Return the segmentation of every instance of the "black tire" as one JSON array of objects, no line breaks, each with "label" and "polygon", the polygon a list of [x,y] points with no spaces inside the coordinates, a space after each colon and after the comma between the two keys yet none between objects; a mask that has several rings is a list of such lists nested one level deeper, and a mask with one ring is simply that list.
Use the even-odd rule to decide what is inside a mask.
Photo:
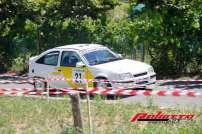
[{"label": "black tire", "polygon": [[48,89],[47,88],[47,83],[44,78],[40,78],[36,77],[35,76],[33,85],[36,90],[38,88],[37,83],[39,83],[39,82],[44,85],[44,90]]},{"label": "black tire", "polygon": [[[93,87],[95,88],[99,88],[97,87],[100,79],[101,82],[102,80],[107,81],[107,78],[103,77],[99,77],[95,78],[95,81],[93,83]],[[107,96],[102,96],[103,99],[106,99],[113,100],[118,98],[114,95],[105,95]],[[106,88],[110,88],[113,86],[108,82],[103,82],[106,84]]]},{"label": "black tire", "polygon": [[[106,80],[107,82],[107,78],[103,77],[98,77],[94,79],[96,80],[93,82],[93,86],[94,88],[98,88],[99,81],[105,80],[104,81]],[[107,88],[108,87],[112,87],[110,83],[105,82]]]}]

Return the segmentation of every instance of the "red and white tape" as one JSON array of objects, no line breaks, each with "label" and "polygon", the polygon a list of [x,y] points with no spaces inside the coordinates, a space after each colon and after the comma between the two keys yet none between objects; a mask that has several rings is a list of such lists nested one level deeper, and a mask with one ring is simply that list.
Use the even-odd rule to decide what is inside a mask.
[{"label": "red and white tape", "polygon": [[0,80],[0,84],[22,84],[29,83],[33,84],[35,80],[29,79],[31,80],[14,80],[16,81],[10,80]]},{"label": "red and white tape", "polygon": [[169,96],[167,95],[176,96],[186,96],[191,97],[198,96],[202,96],[202,93],[197,92],[193,91],[187,91],[189,90],[183,91],[179,90],[169,91],[162,90],[154,91],[143,90],[145,91],[138,90],[140,91],[132,90],[102,90],[104,91],[100,90],[92,89],[93,90],[88,90],[89,95],[90,94],[94,94],[109,95],[124,96],[122,95],[135,96],[141,95],[146,96],[150,96],[154,95],[159,96]]},{"label": "red and white tape", "polygon": [[94,88],[86,91],[81,91],[69,89],[57,89],[57,91],[46,91],[48,90],[40,91],[36,91],[35,89],[31,90],[4,90],[0,89],[0,96],[8,95],[9,96],[21,96],[36,95],[40,96],[47,95],[62,95],[78,93],[99,94],[97,95],[107,95],[124,96],[162,96],[177,96],[175,97],[183,96],[192,97],[201,96],[202,98],[202,93],[200,92],[186,90],[184,91],[180,90],[168,91],[163,90],[153,91],[144,90],[142,91],[132,90],[114,89],[113,90],[109,89],[100,89]]},{"label": "red and white tape", "polygon": [[[121,87],[121,86],[115,89],[124,90],[130,91],[127,89],[141,89],[139,88],[146,89],[150,89],[148,90],[154,89],[169,90],[167,89],[171,90],[170,89],[174,90],[179,89],[180,91],[180,88],[186,88],[186,89],[190,87],[191,86],[201,86],[202,84],[202,80],[158,80],[156,85],[152,84],[154,85],[149,85],[145,84],[141,85],[136,84],[132,86],[126,87],[128,88],[124,87]],[[47,80],[41,79],[31,78],[33,79],[23,80],[16,81],[8,80],[0,80],[0,84],[8,84],[12,83],[19,84],[23,84],[27,83],[32,84],[36,81],[43,81],[47,82],[45,81]],[[169,85],[159,85],[158,82],[186,82],[185,84]],[[101,82],[110,82],[107,80],[93,80],[97,82],[103,81]],[[20,91],[23,90],[18,88],[14,90]],[[106,90],[112,90],[115,88],[109,88]],[[61,80],[59,79],[51,79],[54,80]],[[34,89],[32,89],[27,90],[30,91]],[[64,79],[66,80],[70,80],[70,79]],[[192,82],[193,83],[188,83],[188,82]],[[74,79],[71,79],[71,81],[72,80]]]},{"label": "red and white tape", "polygon": [[178,80],[168,79],[166,80],[157,80],[157,82],[193,82],[198,83],[202,82],[202,80],[198,80],[200,79],[196,80],[192,79],[184,80]]},{"label": "red and white tape", "polygon": [[140,80],[136,81],[132,79],[124,80],[112,80],[98,79],[79,79],[65,78],[51,77],[52,78],[47,78],[47,81],[79,81],[77,80],[81,81],[80,80],[84,82],[101,82],[110,83],[108,82],[113,83],[120,83],[133,82],[137,82],[135,83],[140,82],[144,80]]},{"label": "red and white tape", "polygon": [[7,84],[14,83],[19,84],[30,83],[34,83],[36,81],[44,82],[59,81],[79,81],[77,80],[81,81],[80,80],[86,83],[87,82],[100,82],[109,83],[109,82],[113,83],[118,82],[120,83],[125,82],[129,82],[129,81],[132,82],[132,80],[127,80],[127,81],[125,80],[114,80],[110,81],[108,80],[104,80],[88,79],[77,79],[61,78],[62,79],[58,78],[45,79],[41,79],[33,78],[35,79],[21,80],[0,80],[0,84]]},{"label": "red and white tape", "polygon": [[41,91],[31,91],[33,92],[27,91],[1,91],[0,89],[0,96],[28,96],[33,95],[37,96],[50,95],[61,95],[72,94],[77,93],[77,92],[73,90],[69,91],[49,91],[51,92],[47,91],[39,92]]},{"label": "red and white tape", "polygon": [[[146,78],[141,78],[143,79],[140,79],[137,81],[133,80],[135,79],[121,80],[109,80],[111,81],[102,79],[101,80],[91,79],[82,79],[83,81],[88,82],[113,82],[111,83],[116,82],[128,82],[133,81],[137,82],[139,81],[140,82],[144,80]],[[196,80],[192,79],[184,80],[178,80],[169,79],[165,80],[158,80],[155,82],[193,82],[198,83],[202,82],[202,80],[198,79]],[[54,77],[48,77],[47,80],[52,81],[76,81],[77,79],[66,78],[62,77],[64,78]]]},{"label": "red and white tape", "polygon": [[[37,78],[33,78],[27,77],[28,80],[0,80],[0,84],[15,83],[21,84],[22,83],[33,83],[35,81],[44,81],[42,82],[46,81],[44,82],[51,81],[78,81],[78,79],[62,78],[55,77],[44,79]],[[100,79],[102,80],[90,79],[81,79],[81,81],[88,82],[103,82],[110,83],[108,82],[114,83],[119,82],[117,83],[128,82],[133,82],[133,81],[137,83],[138,82],[140,82],[144,80],[145,79],[141,79],[137,81],[136,81],[132,79],[126,80],[106,80],[102,79],[104,80]],[[159,80],[155,81],[158,83],[167,82],[191,82],[195,84],[201,84],[202,82],[202,80],[191,80],[193,79],[187,80],[173,80],[169,79],[171,80]]]},{"label": "red and white tape", "polygon": [[[3,80],[1,81],[0,79],[0,84],[26,84],[27,83],[32,84],[37,81],[40,82],[48,82],[46,80],[38,79],[31,79],[29,80],[15,81],[7,80]],[[147,88],[147,84],[143,84],[139,85],[138,84],[134,84],[134,85],[127,87],[128,88],[122,87],[121,86],[117,88],[122,89],[135,89],[140,88],[149,89],[149,85]],[[106,81],[102,80],[104,81],[102,82],[108,82]]]},{"label": "red and white tape", "polygon": [[[125,87],[119,86],[121,87],[116,87],[116,89],[126,90],[133,89],[139,89],[150,90],[154,89],[173,90],[180,90],[184,89],[188,90],[190,87],[197,86],[202,86],[202,84],[196,84],[180,85],[158,85],[154,84],[148,85],[143,84],[145,85],[139,85],[135,84],[137,85],[127,86],[129,87]],[[31,80],[29,81],[4,81],[2,83],[5,84],[9,84],[13,83],[18,84],[24,84],[26,83],[33,84],[33,81]],[[22,90],[21,88],[20,88],[13,88],[11,89]],[[111,87],[108,87],[108,89],[112,90],[115,88]],[[32,90],[31,88],[30,90]],[[1,81],[0,82],[1,84]]]}]

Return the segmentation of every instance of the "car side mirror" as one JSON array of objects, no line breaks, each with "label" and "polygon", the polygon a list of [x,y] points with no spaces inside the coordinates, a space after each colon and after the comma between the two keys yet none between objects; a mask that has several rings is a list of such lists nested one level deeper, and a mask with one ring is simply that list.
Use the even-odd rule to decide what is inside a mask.
[{"label": "car side mirror", "polygon": [[86,65],[82,62],[77,62],[76,65],[76,67],[85,67]]},{"label": "car side mirror", "polygon": [[119,57],[122,58],[123,58],[122,54],[118,54]]}]

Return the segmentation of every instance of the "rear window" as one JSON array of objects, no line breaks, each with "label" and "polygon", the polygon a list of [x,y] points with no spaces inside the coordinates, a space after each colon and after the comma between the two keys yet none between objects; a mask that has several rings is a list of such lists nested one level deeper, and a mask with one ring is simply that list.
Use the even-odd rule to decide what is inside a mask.
[{"label": "rear window", "polygon": [[59,54],[59,51],[53,51],[55,52],[51,52],[47,54],[46,54],[37,60],[36,63],[42,64],[46,65],[57,66]]}]

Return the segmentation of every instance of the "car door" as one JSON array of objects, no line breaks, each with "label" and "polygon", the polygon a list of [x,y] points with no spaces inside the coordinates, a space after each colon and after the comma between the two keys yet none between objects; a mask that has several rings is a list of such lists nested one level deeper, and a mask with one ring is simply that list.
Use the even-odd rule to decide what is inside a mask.
[{"label": "car door", "polygon": [[34,76],[45,78],[47,78],[51,72],[55,71],[55,69],[58,65],[58,62],[60,51],[52,51],[48,52],[43,55],[36,60],[33,67],[32,72],[36,75]]},{"label": "car door", "polygon": [[93,78],[93,76],[91,72],[89,72],[89,70],[87,66],[83,67],[76,67],[76,66],[78,62],[83,62],[82,58],[80,56],[76,51],[63,51],[61,55],[59,66],[59,67],[56,68],[57,71],[51,74],[53,75],[53,76],[58,78],[58,82],[56,84],[55,82],[53,83],[54,87],[61,88],[65,88],[69,87],[74,89],[81,88],[85,88],[86,86],[86,79]]}]

